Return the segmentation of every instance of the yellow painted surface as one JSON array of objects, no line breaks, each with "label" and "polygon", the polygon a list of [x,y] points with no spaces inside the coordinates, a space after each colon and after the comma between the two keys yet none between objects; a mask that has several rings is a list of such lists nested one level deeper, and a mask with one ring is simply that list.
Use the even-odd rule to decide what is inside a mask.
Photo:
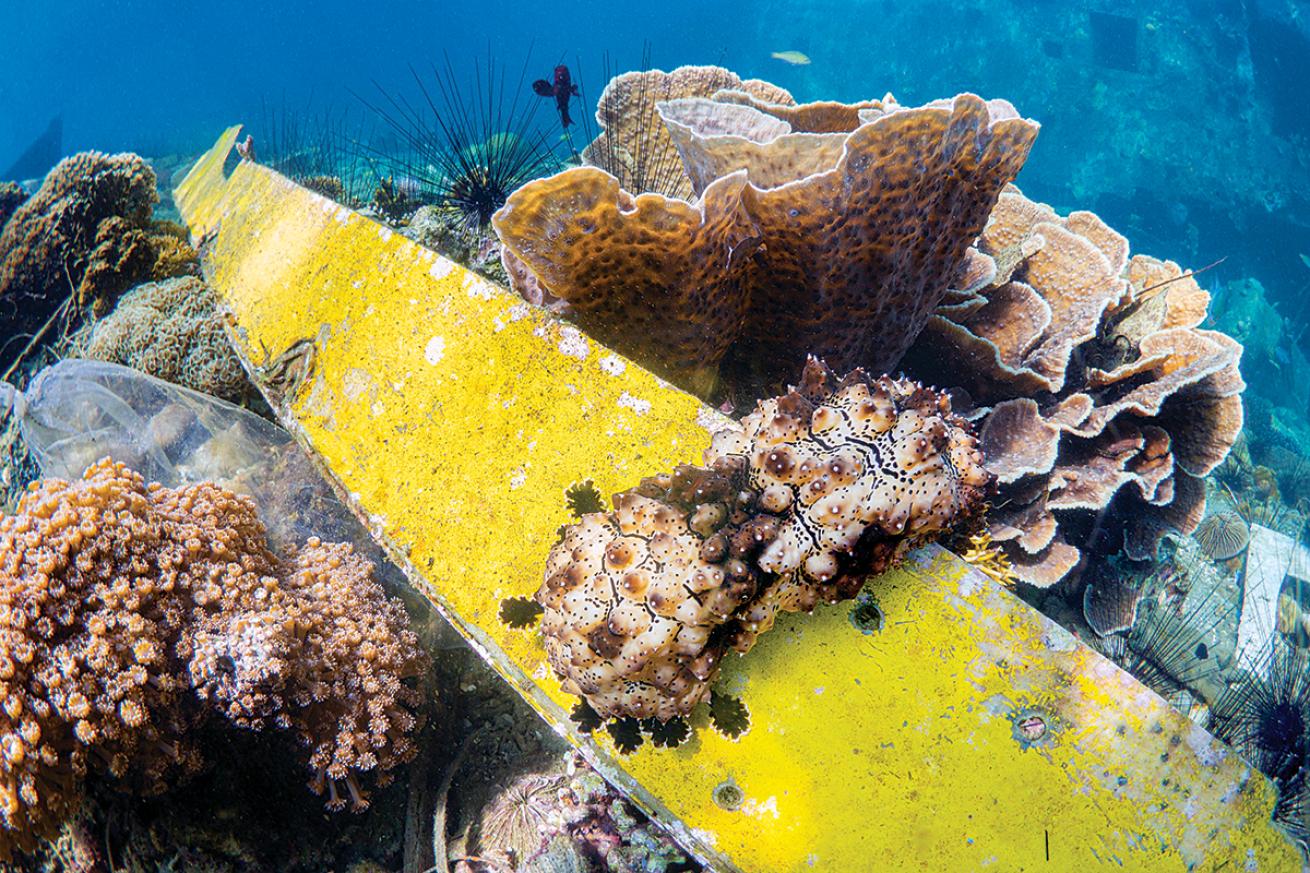
[{"label": "yellow painted surface", "polygon": [[[234,128],[184,181],[176,196],[196,238],[203,240],[207,275],[231,313],[238,350],[257,373],[286,372],[274,364],[289,348],[313,348],[304,379],[287,389],[278,414],[311,450],[415,583],[548,721],[700,857],[722,869],[855,871],[1300,870],[1296,852],[1269,821],[1274,796],[1268,782],[1134,680],[946,551],[925,549],[905,568],[871,581],[885,624],[866,636],[849,621],[851,603],[782,619],[746,658],[728,658],[722,683],[751,709],[751,729],[735,742],[700,723],[692,741],[673,751],[646,746],[627,758],[576,732],[565,714],[575,701],[560,691],[535,632],[511,630],[495,616],[504,596],[532,594],[558,526],[569,521],[563,490],[590,477],[606,495],[701,454],[719,419],[697,401],[483,279],[360,216],[251,163],[222,175]],[[1025,749],[1015,736],[1014,720],[1033,707],[1052,725],[1044,741]],[[713,790],[730,779],[745,801],[732,812],[715,804]]]}]

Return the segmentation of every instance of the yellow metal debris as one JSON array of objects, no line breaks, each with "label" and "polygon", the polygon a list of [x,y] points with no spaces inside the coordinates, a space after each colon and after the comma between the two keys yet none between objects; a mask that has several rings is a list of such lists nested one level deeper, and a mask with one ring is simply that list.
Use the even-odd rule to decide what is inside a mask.
[{"label": "yellow metal debris", "polygon": [[608,739],[579,735],[565,714],[575,701],[559,691],[535,632],[509,629],[496,618],[503,597],[532,594],[558,526],[569,521],[563,491],[589,477],[607,494],[699,456],[720,419],[690,397],[494,285],[359,215],[250,162],[223,176],[235,127],[196,165],[175,196],[204,253],[207,276],[231,313],[234,340],[252,370],[273,380],[279,416],[310,449],[415,583],[541,715],[702,859],[725,871],[849,871],[1300,870],[1297,853],[1270,821],[1274,793],[1267,780],[1145,688],[965,563],[941,549],[924,550],[906,567],[871,582],[871,599],[781,619],[747,658],[728,657],[721,687],[743,699],[752,716],[748,733],[732,741],[698,721],[692,740],[672,752],[646,745],[630,757],[616,755]]}]

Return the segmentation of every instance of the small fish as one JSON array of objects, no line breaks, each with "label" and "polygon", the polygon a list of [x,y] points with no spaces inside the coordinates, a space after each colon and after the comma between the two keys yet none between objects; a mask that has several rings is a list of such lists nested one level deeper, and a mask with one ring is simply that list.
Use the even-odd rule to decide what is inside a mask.
[{"label": "small fish", "polygon": [[555,67],[553,77],[553,82],[542,79],[533,82],[532,87],[536,94],[543,97],[553,97],[563,125],[566,129],[573,123],[569,113],[569,104],[571,97],[580,96],[577,86],[572,83],[569,68],[562,64]]},{"label": "small fish", "polygon": [[778,52],[773,52],[770,57],[792,65],[807,65],[811,64],[811,60],[808,56],[801,52],[793,50]]},{"label": "small fish", "polygon": [[1308,268],[1310,268],[1310,256],[1300,252],[1299,256],[1303,264]]}]

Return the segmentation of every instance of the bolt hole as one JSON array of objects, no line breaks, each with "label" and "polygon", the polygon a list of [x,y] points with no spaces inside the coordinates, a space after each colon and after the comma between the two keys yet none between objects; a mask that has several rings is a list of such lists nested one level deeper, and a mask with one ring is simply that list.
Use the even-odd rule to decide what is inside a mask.
[{"label": "bolt hole", "polygon": [[850,610],[849,617],[850,623],[863,634],[869,635],[879,632],[883,628],[885,619],[882,610],[870,595],[861,595],[857,600],[855,606]]},{"label": "bolt hole", "polygon": [[1053,741],[1055,733],[1060,729],[1060,725],[1051,714],[1039,708],[1026,708],[1012,716],[1012,737],[1025,749],[1039,745],[1044,746]]},{"label": "bolt hole", "polygon": [[741,788],[730,779],[719,784],[713,789],[712,796],[714,803],[721,808],[730,811],[737,811],[744,803],[745,795]]},{"label": "bolt hole", "polygon": [[1040,739],[1045,735],[1047,728],[1046,722],[1041,716],[1029,715],[1015,722],[1015,729],[1023,739],[1032,742]]}]

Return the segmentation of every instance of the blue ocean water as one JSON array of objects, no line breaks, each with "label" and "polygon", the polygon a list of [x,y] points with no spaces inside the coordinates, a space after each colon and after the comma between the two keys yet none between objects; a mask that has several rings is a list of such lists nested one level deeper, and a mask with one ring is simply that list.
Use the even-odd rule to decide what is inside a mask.
[{"label": "blue ocean water", "polygon": [[[788,87],[802,99],[853,99],[893,92],[906,105],[966,91],[1007,99],[1044,125],[1041,138],[1019,182],[1028,193],[1062,208],[1091,208],[1134,241],[1136,249],[1197,265],[1228,256],[1219,276],[1259,276],[1276,298],[1296,298],[1310,274],[1298,255],[1310,248],[1310,119],[1301,90],[1310,77],[1310,5],[1290,1],[1194,0],[1184,3],[1039,2],[1003,0],[934,4],[883,0],[739,3],[679,1],[650,5],[574,2],[556,4],[399,2],[168,3],[157,0],[0,3],[0,166],[6,166],[57,114],[63,118],[65,149],[137,150],[150,154],[199,151],[232,120],[253,121],[264,104],[359,106],[349,92],[370,92],[374,79],[389,89],[405,86],[409,67],[449,58],[458,71],[490,53],[510,72],[535,57],[531,78],[566,60],[596,95],[607,57],[613,70],[635,68],[648,44],[652,66],[668,69],[685,63],[714,63]],[[801,51],[813,62],[799,67],[771,58],[772,52]]]}]

